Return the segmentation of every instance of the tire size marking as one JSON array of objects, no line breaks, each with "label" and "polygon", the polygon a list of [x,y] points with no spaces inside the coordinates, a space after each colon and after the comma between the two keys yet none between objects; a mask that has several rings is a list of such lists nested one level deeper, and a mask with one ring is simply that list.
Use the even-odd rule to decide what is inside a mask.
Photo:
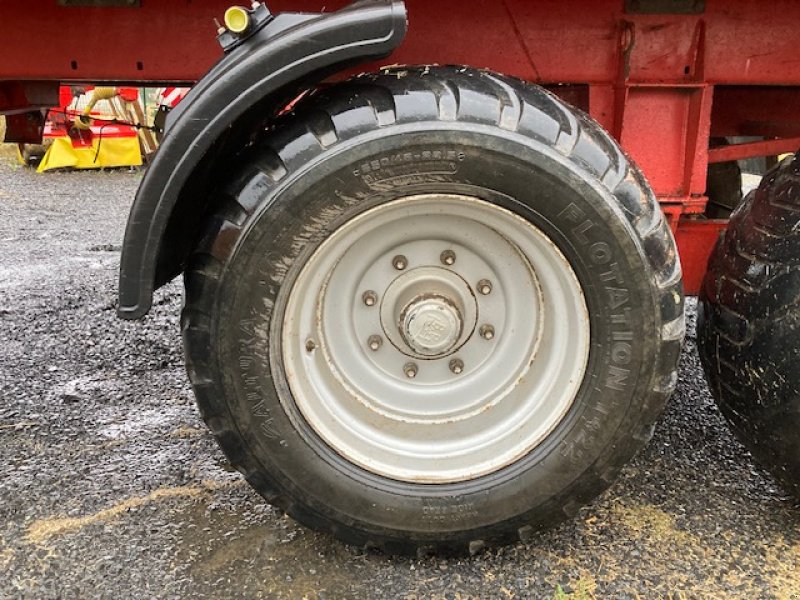
[{"label": "tire size marking", "polygon": [[274,440],[279,438],[278,432],[274,425],[274,420],[266,403],[263,389],[260,382],[260,378],[250,373],[250,368],[257,364],[259,352],[258,343],[260,335],[254,318],[246,318],[239,321],[238,356],[238,363],[240,378],[243,384],[245,400],[255,421],[258,425],[259,432],[269,439]]},{"label": "tire size marking", "polygon": [[479,516],[478,512],[474,507],[474,503],[469,502],[451,505],[426,505],[422,507],[422,513],[421,518],[423,522],[434,523],[451,522],[455,519],[474,518]]},{"label": "tire size marking", "polygon": [[459,168],[459,163],[466,159],[466,153],[450,149],[401,152],[363,163],[359,168],[353,171],[354,176],[361,178],[368,187],[375,189],[383,189],[389,181],[396,185],[405,185],[420,182],[430,181],[432,177],[446,177],[455,174]]},{"label": "tire size marking", "polygon": [[590,260],[597,267],[604,270],[598,275],[604,286],[608,306],[611,312],[609,316],[612,329],[611,336],[610,362],[604,381],[607,388],[619,391],[625,391],[630,373],[629,365],[633,357],[633,349],[630,342],[634,339],[631,318],[630,294],[619,268],[619,263],[614,260],[612,248],[604,241],[592,241],[587,234],[596,226],[577,205],[571,203],[558,215],[575,224],[570,230],[574,239],[582,246],[588,246]]}]

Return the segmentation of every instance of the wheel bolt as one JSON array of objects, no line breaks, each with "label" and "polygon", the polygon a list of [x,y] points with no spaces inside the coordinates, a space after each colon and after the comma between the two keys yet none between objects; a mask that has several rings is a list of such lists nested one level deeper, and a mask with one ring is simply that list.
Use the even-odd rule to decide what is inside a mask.
[{"label": "wheel bolt", "polygon": [[365,305],[370,307],[375,305],[377,301],[377,294],[373,291],[369,290],[369,291],[364,292],[362,296],[362,300]]},{"label": "wheel bolt", "polygon": [[407,258],[402,255],[397,255],[392,259],[392,263],[395,269],[399,270],[403,270],[407,267],[408,263]]},{"label": "wheel bolt", "polygon": [[382,338],[377,335],[371,335],[368,339],[368,344],[369,348],[373,351],[377,351],[381,347],[382,343]]},{"label": "wheel bolt", "polygon": [[306,342],[305,347],[308,352],[312,352],[314,351],[316,347],[316,343],[312,339],[308,339]]},{"label": "wheel bolt", "polygon": [[446,250],[441,253],[440,258],[441,261],[444,265],[451,266],[455,263],[456,257],[455,253],[451,250]]},{"label": "wheel bolt", "polygon": [[481,326],[479,332],[482,337],[487,340],[492,340],[495,334],[494,326],[486,324]]},{"label": "wheel bolt", "polygon": [[479,292],[483,295],[487,295],[491,293],[492,289],[492,285],[490,281],[486,279],[481,279],[478,283],[477,287]]},{"label": "wheel bolt", "polygon": [[412,379],[416,377],[418,371],[416,363],[409,362],[404,365],[404,372],[406,376],[410,379]]},{"label": "wheel bolt", "polygon": [[452,372],[457,375],[462,373],[464,368],[464,364],[462,360],[455,358],[457,359],[452,359],[449,363],[449,367]]}]

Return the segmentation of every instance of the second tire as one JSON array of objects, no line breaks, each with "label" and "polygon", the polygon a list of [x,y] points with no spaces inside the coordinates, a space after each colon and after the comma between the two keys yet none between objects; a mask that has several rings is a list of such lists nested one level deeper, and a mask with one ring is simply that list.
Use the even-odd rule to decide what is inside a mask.
[{"label": "second tire", "polygon": [[800,371],[797,367],[800,357],[800,155],[787,158],[765,175],[757,190],[752,191],[733,215],[726,231],[711,257],[702,290],[698,322],[698,344],[711,391],[735,432],[761,465],[768,470],[793,494],[800,497]]}]

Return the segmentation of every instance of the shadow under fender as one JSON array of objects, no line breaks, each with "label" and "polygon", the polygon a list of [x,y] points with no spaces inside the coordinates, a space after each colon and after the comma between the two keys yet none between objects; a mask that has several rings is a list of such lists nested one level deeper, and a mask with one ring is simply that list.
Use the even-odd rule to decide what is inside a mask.
[{"label": "shadow under fender", "polygon": [[183,268],[187,256],[196,241],[195,234],[208,207],[205,191],[210,177],[228,170],[230,150],[226,142],[241,148],[255,125],[277,112],[300,92],[343,68],[389,55],[401,43],[406,31],[406,12],[402,1],[383,0],[375,2],[358,2],[337,12],[326,14],[283,13],[224,56],[192,90],[170,117],[163,141],[139,188],[128,220],[122,253],[119,286],[119,316],[126,319],[138,319],[150,310],[153,290],[175,277]]}]

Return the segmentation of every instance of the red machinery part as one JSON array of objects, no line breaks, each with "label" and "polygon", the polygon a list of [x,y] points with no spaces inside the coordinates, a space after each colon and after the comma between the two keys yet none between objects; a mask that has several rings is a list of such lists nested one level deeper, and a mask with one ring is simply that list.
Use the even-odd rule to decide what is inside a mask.
[{"label": "red machinery part", "polygon": [[773,156],[796,151],[800,146],[800,136],[785,138],[755,142],[728,145],[709,149],[708,164],[739,160],[753,157],[768,156]]},{"label": "red machinery part", "polygon": [[700,288],[704,277],[709,256],[721,233],[726,229],[727,220],[717,219],[702,219],[684,218],[678,221],[674,234],[682,262],[683,270],[684,288],[690,293],[696,293]]},{"label": "red machinery part", "polygon": [[[703,271],[718,225],[689,219],[704,212],[707,164],[711,161],[728,160],[792,150],[800,145],[800,28],[800,1],[777,0],[767,3],[750,0],[674,0],[665,15],[663,2],[651,0],[506,0],[497,3],[480,0],[407,0],[410,23],[407,40],[390,61],[401,63],[456,63],[488,68],[546,85],[588,112],[614,135],[641,167],[658,196],[678,236],[688,292],[695,293],[700,279],[692,274]],[[213,22],[230,3],[225,0],[134,2],[129,7],[65,6],[63,2],[46,3],[31,14],[28,2],[16,0],[4,3],[4,20],[12,24],[0,39],[0,50],[6,59],[0,67],[0,112],[22,112],[58,104],[58,82],[154,82],[189,83],[200,77],[220,55]],[[277,0],[268,3],[273,12],[334,10],[348,3],[344,0]],[[765,136],[765,142],[709,150],[709,136]],[[27,52],[30,39],[48,39],[48,52]],[[113,39],[105,39],[111,23],[114,27]],[[78,41],[72,32],[85,32]]]}]

